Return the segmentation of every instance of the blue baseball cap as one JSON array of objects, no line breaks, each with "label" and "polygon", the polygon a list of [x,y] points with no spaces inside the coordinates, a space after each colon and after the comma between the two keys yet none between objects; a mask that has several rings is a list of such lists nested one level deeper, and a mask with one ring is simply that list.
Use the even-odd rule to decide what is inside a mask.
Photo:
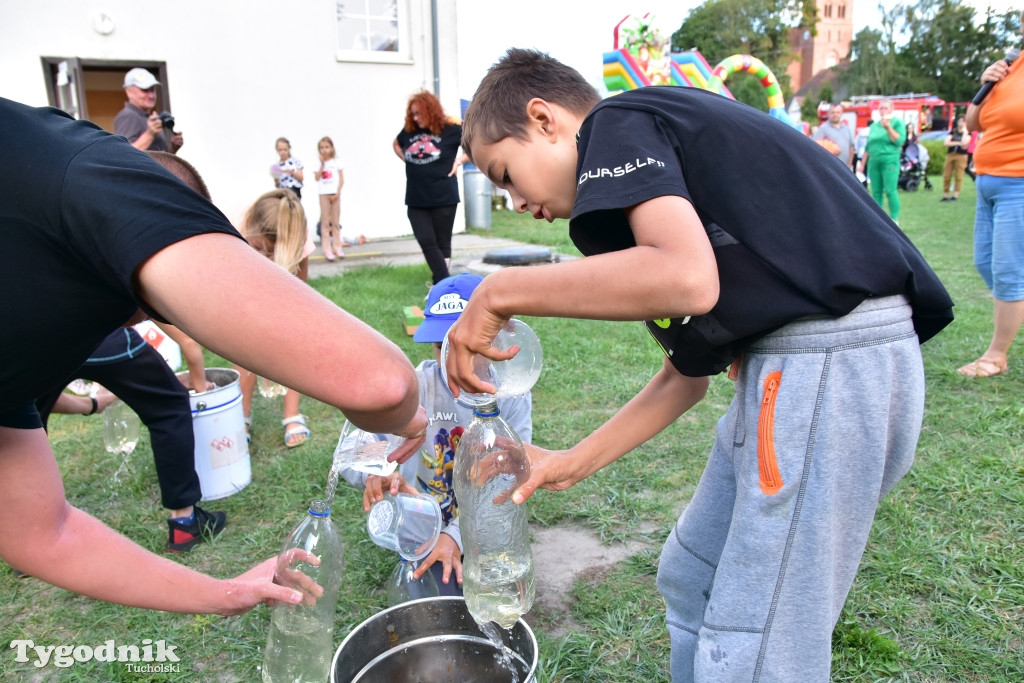
[{"label": "blue baseball cap", "polygon": [[462,313],[472,293],[484,278],[468,272],[442,279],[433,286],[428,295],[424,312],[424,320],[417,328],[413,336],[414,342],[439,343],[443,341],[450,327]]}]

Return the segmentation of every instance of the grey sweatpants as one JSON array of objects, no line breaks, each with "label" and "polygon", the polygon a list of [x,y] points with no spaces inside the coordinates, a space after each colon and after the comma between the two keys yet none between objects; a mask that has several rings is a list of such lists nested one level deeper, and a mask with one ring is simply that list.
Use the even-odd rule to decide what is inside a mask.
[{"label": "grey sweatpants", "polygon": [[842,319],[802,319],[756,342],[743,356],[732,405],[718,424],[715,444],[693,497],[663,547],[657,584],[666,601],[673,681],[814,683],[829,681],[832,632],[859,565],[878,503],[910,469],[920,431],[924,404],[924,376],[919,344],[906,300],[902,296],[869,299]]}]

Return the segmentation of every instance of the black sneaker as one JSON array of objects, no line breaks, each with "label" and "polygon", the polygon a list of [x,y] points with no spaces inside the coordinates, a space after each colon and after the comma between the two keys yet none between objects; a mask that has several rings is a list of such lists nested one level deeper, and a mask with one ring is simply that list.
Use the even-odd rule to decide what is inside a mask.
[{"label": "black sneaker", "polygon": [[165,550],[169,552],[187,552],[203,540],[208,540],[222,531],[226,523],[226,513],[219,511],[208,512],[197,505],[193,506],[194,519],[190,525],[173,519],[168,519],[169,531],[169,538]]}]

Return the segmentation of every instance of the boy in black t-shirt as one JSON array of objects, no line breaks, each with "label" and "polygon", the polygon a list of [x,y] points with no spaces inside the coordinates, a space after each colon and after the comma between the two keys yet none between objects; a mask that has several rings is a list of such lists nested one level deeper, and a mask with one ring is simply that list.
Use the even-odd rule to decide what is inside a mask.
[{"label": "boy in black t-shirt", "polygon": [[484,78],[464,119],[463,148],[493,182],[510,192],[515,208],[541,219],[569,218],[571,238],[588,258],[540,267],[506,269],[486,277],[449,335],[452,390],[487,391],[472,373],[472,353],[503,360],[511,355],[488,346],[505,319],[518,314],[643,321],[666,353],[665,364],[645,388],[610,420],[571,449],[556,452],[530,447],[533,475],[513,496],[520,503],[538,487],[563,491],[653,437],[704,397],[710,378],[731,365],[737,394],[718,428],[717,439],[693,498],[664,546],[658,577],[672,639],[672,680],[829,680],[830,637],[865,547],[877,503],[904,476],[912,461],[923,415],[924,377],[919,345],[950,322],[952,301],[921,255],[833,156],[786,125],[754,109],[708,92],[688,88],[648,87],[602,100],[577,72],[538,52],[512,49]]}]

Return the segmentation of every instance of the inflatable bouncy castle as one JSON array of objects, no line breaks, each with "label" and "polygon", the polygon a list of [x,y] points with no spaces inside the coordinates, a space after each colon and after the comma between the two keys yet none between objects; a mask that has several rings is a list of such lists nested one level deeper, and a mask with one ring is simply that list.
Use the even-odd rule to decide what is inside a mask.
[{"label": "inflatable bouncy castle", "polygon": [[794,125],[785,109],[782,91],[775,76],[765,64],[752,55],[735,55],[728,57],[712,68],[699,51],[692,50],[671,54],[669,43],[651,23],[652,15],[646,14],[641,17],[628,15],[615,26],[613,33],[613,50],[604,53],[603,75],[605,86],[611,93],[653,85],[673,85],[705,89],[735,99],[725,86],[726,79],[733,73],[748,73],[759,79],[767,97],[770,115],[790,125]]}]

